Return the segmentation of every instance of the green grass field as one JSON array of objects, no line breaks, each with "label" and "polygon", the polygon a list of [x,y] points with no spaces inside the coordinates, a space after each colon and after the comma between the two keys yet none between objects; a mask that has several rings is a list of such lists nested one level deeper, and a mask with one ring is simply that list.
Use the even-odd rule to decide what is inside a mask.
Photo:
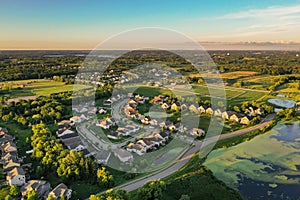
[{"label": "green grass field", "polygon": [[[192,85],[193,89],[186,89],[180,86],[177,86],[173,89],[175,94],[186,98],[187,97],[191,97],[197,95],[199,95],[203,100],[210,99],[211,95],[213,97],[219,98],[224,97],[224,91],[226,96],[227,102],[227,104],[232,106],[236,105],[240,106],[243,102],[248,101],[255,101],[260,99],[267,94],[263,91],[258,91],[244,90],[240,88],[225,87],[225,91],[223,88],[219,88],[212,86],[211,86],[209,90],[208,87],[203,85]],[[142,94],[146,96],[153,97],[160,94],[170,95],[173,91],[169,90],[156,87],[140,86],[134,91],[137,93]]]},{"label": "green grass field", "polygon": [[15,98],[29,96],[47,96],[54,93],[59,93],[61,92],[72,91],[74,87],[77,90],[88,88],[90,86],[76,84],[72,85],[68,85],[64,84],[66,83],[49,80],[41,79],[37,79],[39,80],[32,80],[12,81],[6,83],[10,85],[11,85],[12,89],[9,91],[2,91],[2,94],[7,96],[10,98]]}]

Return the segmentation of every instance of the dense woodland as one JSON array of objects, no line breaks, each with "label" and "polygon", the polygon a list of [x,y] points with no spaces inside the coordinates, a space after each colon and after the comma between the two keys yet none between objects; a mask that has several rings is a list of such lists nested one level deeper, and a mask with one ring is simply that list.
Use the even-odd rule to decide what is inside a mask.
[{"label": "dense woodland", "polygon": [[[2,80],[19,80],[41,78],[49,78],[58,75],[75,75],[89,51],[6,51],[2,51],[0,55],[0,76]],[[210,51],[209,53],[221,72],[236,71],[245,71],[249,70],[258,72],[264,74],[276,75],[289,74],[300,74],[300,59],[297,52],[289,51],[232,51],[228,52],[222,51]],[[195,69],[183,58],[173,53],[168,52],[156,51],[149,52],[145,51],[136,51],[128,53],[117,59],[111,64],[110,69],[115,69],[116,73],[128,69],[137,65],[153,62],[157,62],[166,64],[177,69],[183,73],[192,73]],[[195,52],[185,52],[192,54]]]}]

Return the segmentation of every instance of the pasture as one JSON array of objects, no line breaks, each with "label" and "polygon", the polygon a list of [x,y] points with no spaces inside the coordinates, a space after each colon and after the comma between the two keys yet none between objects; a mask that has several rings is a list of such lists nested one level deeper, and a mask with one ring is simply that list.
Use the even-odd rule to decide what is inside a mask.
[{"label": "pasture", "polygon": [[[4,95],[8,97],[9,98],[14,98],[30,96],[47,96],[51,94],[56,93],[71,91],[76,87],[76,89],[84,89],[89,87],[90,86],[76,84],[72,85],[67,85],[63,82],[59,82],[50,80],[42,79],[36,79],[34,80],[29,80],[15,81],[3,82],[2,85],[2,95]],[[7,91],[5,87],[10,87]]]}]

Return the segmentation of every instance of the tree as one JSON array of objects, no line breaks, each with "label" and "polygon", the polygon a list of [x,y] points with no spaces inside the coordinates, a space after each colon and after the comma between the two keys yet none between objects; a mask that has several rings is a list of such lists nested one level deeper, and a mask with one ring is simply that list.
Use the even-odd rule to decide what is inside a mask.
[{"label": "tree", "polygon": [[233,109],[235,112],[241,112],[240,108],[238,106],[234,106]]},{"label": "tree", "polygon": [[187,195],[183,194],[183,196],[182,194],[179,200],[190,200],[190,199],[189,195]]},{"label": "tree", "polygon": [[37,194],[35,190],[32,190],[28,192],[27,196],[27,200],[38,200],[38,198]]},{"label": "tree", "polygon": [[129,200],[130,198],[130,196],[128,192],[124,190],[119,190],[121,189],[116,190],[110,189],[111,190],[107,190],[104,194],[98,195],[90,195],[90,200],[106,200],[104,199],[109,200]]},{"label": "tree", "polygon": [[9,194],[14,197],[15,197],[19,196],[20,192],[18,187],[16,185],[12,185],[10,188],[10,193]]},{"label": "tree", "polygon": [[164,181],[158,180],[155,181],[147,182],[143,187],[138,189],[138,193],[139,199],[146,200],[151,200],[153,199],[158,200],[163,199],[163,193],[166,189],[166,185],[165,185]]},{"label": "tree", "polygon": [[110,172],[106,171],[106,168],[104,167],[100,168],[97,171],[97,176],[99,184],[103,184],[106,186],[112,185],[111,184],[113,181],[113,176],[108,173]]},{"label": "tree", "polygon": [[47,199],[45,200],[56,200],[56,198],[52,195],[48,195]]},{"label": "tree", "polygon": [[6,195],[4,200],[14,200],[14,198],[10,195]]}]

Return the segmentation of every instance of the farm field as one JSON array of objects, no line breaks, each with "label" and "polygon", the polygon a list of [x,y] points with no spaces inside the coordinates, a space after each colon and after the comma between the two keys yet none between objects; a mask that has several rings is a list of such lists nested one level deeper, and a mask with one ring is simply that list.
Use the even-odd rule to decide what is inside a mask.
[{"label": "farm field", "polygon": [[30,96],[47,96],[54,93],[64,92],[68,91],[72,91],[75,86],[77,90],[78,89],[84,89],[89,87],[90,86],[76,84],[74,85],[67,85],[64,83],[50,80],[40,79],[34,79],[36,80],[31,80],[13,81],[2,83],[2,85],[6,84],[10,86],[12,88],[9,90],[4,90],[2,93],[10,98],[14,98]]},{"label": "farm field", "polygon": [[[262,98],[262,97],[266,95],[266,91],[244,90],[241,88],[225,87],[226,98],[228,102],[227,103],[232,106],[236,105],[240,105],[245,101],[249,101],[258,100]],[[223,89],[211,86],[210,90],[208,90],[208,87],[203,85],[192,85],[192,89],[186,89],[180,86],[176,86],[173,90],[178,95],[185,97],[187,97],[195,95],[199,95],[203,99],[209,99],[210,97],[211,96],[222,97],[223,91],[224,93]],[[134,92],[142,94],[146,96],[153,97],[160,94],[165,94],[167,95],[172,93],[171,90],[163,89],[156,87],[140,86],[142,87],[137,87],[138,89]],[[211,93],[213,95],[210,95],[210,91]]]},{"label": "farm field", "polygon": [[[234,71],[236,72],[232,72],[220,73],[220,77],[226,79],[235,79],[247,77],[256,75],[257,73],[258,72],[248,71]],[[197,73],[199,74],[192,74],[188,76],[192,78],[197,77],[209,77],[214,78],[212,77],[217,77],[217,75],[213,74],[201,74]]]}]

